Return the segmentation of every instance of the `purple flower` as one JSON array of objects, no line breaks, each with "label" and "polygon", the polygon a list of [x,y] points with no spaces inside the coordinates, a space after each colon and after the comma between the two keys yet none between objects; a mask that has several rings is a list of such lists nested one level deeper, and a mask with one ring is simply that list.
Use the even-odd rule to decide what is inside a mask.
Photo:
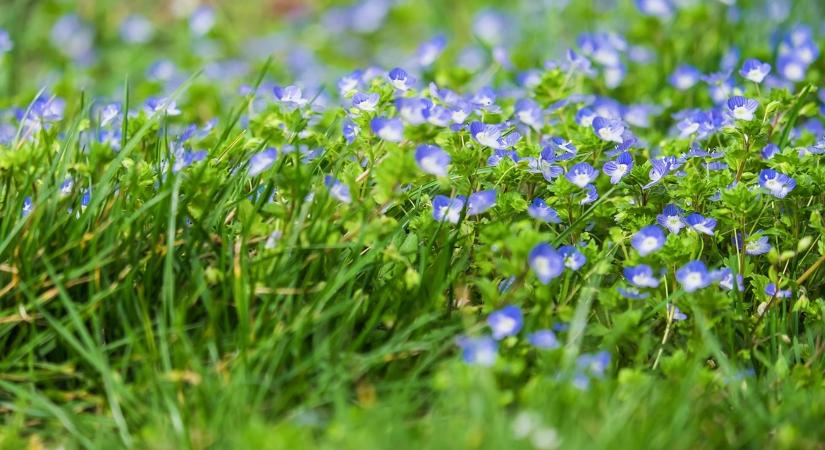
[{"label": "purple flower", "polygon": [[523,318],[522,311],[516,306],[510,305],[493,312],[488,317],[487,322],[492,330],[492,335],[495,340],[500,340],[507,337],[516,335],[523,327]]},{"label": "purple flower", "polygon": [[669,204],[665,206],[662,214],[657,215],[657,220],[658,224],[667,229],[672,233],[678,234],[685,225],[685,223],[681,216],[682,210],[675,205]]},{"label": "purple flower", "polygon": [[458,222],[465,205],[465,196],[458,196],[452,199],[442,195],[436,195],[432,202],[433,212],[433,216],[438,222],[447,221],[454,224]]},{"label": "purple flower", "polygon": [[564,261],[565,267],[569,268],[574,271],[576,271],[584,265],[587,261],[585,255],[580,252],[576,247],[567,245],[569,246],[563,246],[558,249]]},{"label": "purple flower", "polygon": [[687,292],[693,292],[699,289],[705,288],[711,284],[712,280],[704,263],[698,260],[687,263],[676,271],[676,278],[682,287]]},{"label": "purple flower", "polygon": [[643,228],[631,237],[631,245],[638,251],[641,256],[645,256],[658,250],[664,246],[666,238],[662,229],[655,225],[650,225]]},{"label": "purple flower", "polygon": [[627,278],[635,287],[647,287],[654,288],[658,287],[660,282],[658,278],[654,277],[652,268],[649,265],[641,264],[634,267],[627,267],[623,270],[625,278]]},{"label": "purple flower", "polygon": [[491,190],[486,190],[474,193],[470,195],[467,204],[467,215],[469,216],[481,214],[494,206],[496,202],[497,191],[493,189]]},{"label": "purple flower", "polygon": [[248,174],[251,177],[255,177],[270,167],[275,161],[278,154],[276,148],[269,148],[252,156],[249,161]]},{"label": "purple flower", "polygon": [[527,335],[527,337],[530,344],[539,349],[557,349],[560,345],[554,332],[546,329],[541,329]]},{"label": "purple flower", "polygon": [[583,188],[596,179],[599,172],[586,162],[581,162],[572,166],[565,176],[570,182],[579,187]]},{"label": "purple flower", "polygon": [[711,218],[707,218],[697,213],[690,213],[685,220],[685,221],[692,229],[700,233],[703,233],[709,235],[714,235],[714,229],[717,223],[715,219]]},{"label": "purple flower", "polygon": [[602,169],[604,173],[610,177],[611,184],[616,184],[620,182],[622,178],[628,174],[633,169],[633,159],[629,152],[623,152],[618,156],[616,160],[606,162]]},{"label": "purple flower", "polygon": [[498,347],[496,340],[489,336],[477,337],[479,338],[462,337],[456,340],[458,345],[462,350],[462,358],[465,363],[472,365],[476,365],[484,367],[490,367],[496,362]]},{"label": "purple flower", "polygon": [[403,140],[404,136],[404,125],[402,121],[396,118],[376,117],[371,120],[371,128],[374,134],[383,140],[391,142],[399,142]]},{"label": "purple flower", "polygon": [[727,102],[728,114],[733,118],[737,120],[749,121],[753,120],[755,112],[759,105],[758,101],[740,96],[733,96]]},{"label": "purple flower", "polygon": [[13,43],[8,32],[4,29],[0,29],[0,56],[4,53],[10,52],[13,48]]},{"label": "purple flower", "polygon": [[560,223],[561,221],[555,209],[548,206],[544,200],[540,198],[536,198],[528,207],[528,214],[535,219],[548,223]]},{"label": "purple flower", "polygon": [[771,65],[760,61],[756,59],[747,59],[744,63],[739,73],[743,77],[757,84],[762,82],[771,71]]},{"label": "purple flower", "polygon": [[796,181],[788,176],[772,169],[763,169],[759,174],[759,185],[770,192],[770,194],[780,199],[786,197],[796,186]]},{"label": "purple flower", "polygon": [[425,145],[417,146],[415,153],[415,159],[420,169],[424,172],[433,175],[442,177],[448,175],[448,167],[451,162],[451,157],[446,152],[436,145]]},{"label": "purple flower", "polygon": [[531,251],[528,258],[529,264],[535,274],[541,283],[546,284],[563,273],[564,269],[564,261],[562,255],[551,246],[545,243],[539,243]]},{"label": "purple flower", "polygon": [[784,298],[789,298],[793,295],[791,290],[784,290],[778,289],[776,283],[770,283],[766,285],[764,290],[767,295],[771,297]]}]

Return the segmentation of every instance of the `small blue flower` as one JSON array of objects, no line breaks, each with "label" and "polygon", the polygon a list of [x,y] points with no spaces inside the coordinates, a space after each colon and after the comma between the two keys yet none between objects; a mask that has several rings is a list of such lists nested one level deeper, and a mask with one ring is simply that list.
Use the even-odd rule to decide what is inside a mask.
[{"label": "small blue flower", "polygon": [[184,169],[194,163],[204,160],[207,155],[207,151],[184,151],[181,149],[175,151],[175,159],[172,171],[176,173]]},{"label": "small blue flower", "polygon": [[517,101],[515,107],[515,115],[521,122],[537,130],[541,129],[544,123],[544,114],[542,110],[534,100],[524,98]]},{"label": "small blue flower", "polygon": [[495,340],[500,340],[506,337],[517,335],[523,326],[523,317],[521,309],[516,306],[510,305],[493,312],[488,317],[487,322],[492,330],[492,335]]},{"label": "small blue flower", "polygon": [[429,145],[426,144],[417,146],[415,153],[415,160],[421,170],[426,173],[433,175],[442,177],[448,175],[448,167],[451,162],[451,158],[449,154],[436,145]]},{"label": "small blue flower", "polygon": [[633,300],[640,300],[648,298],[651,294],[641,292],[637,289],[633,287],[629,288],[617,287],[617,291],[622,297]]},{"label": "small blue flower", "polygon": [[100,127],[105,127],[109,124],[115,121],[119,116],[121,112],[121,108],[120,104],[116,103],[111,103],[106,105],[100,110],[99,115]]},{"label": "small blue flower", "polygon": [[571,167],[565,176],[570,182],[579,187],[583,188],[592,182],[597,178],[599,171],[592,167],[589,163],[581,162]]},{"label": "small blue flower", "polygon": [[488,147],[501,150],[511,147],[517,143],[521,137],[520,133],[514,131],[503,137],[506,127],[498,124],[484,124],[480,122],[474,122],[470,124],[470,132],[474,139],[481,144]]},{"label": "small blue flower", "polygon": [[254,177],[260,174],[271,166],[277,158],[277,149],[273,148],[269,148],[252,156],[249,161],[248,174],[250,177]]},{"label": "small blue flower", "polygon": [[548,206],[544,200],[540,198],[536,198],[528,207],[528,214],[535,219],[548,223],[562,223],[555,209]]},{"label": "small blue flower", "polygon": [[707,218],[697,213],[690,213],[685,220],[685,221],[692,229],[700,233],[710,235],[714,235],[714,229],[717,223],[715,219],[711,218]]},{"label": "small blue flower", "polygon": [[345,119],[342,123],[342,133],[347,143],[348,144],[352,144],[360,132],[360,128],[350,119]]},{"label": "small blue flower", "polygon": [[748,238],[745,244],[744,250],[746,254],[751,255],[760,255],[766,253],[770,251],[771,247],[768,236],[759,236],[754,239],[752,238]]},{"label": "small blue flower", "polygon": [[676,270],[676,278],[682,287],[687,292],[693,292],[699,289],[705,288],[711,284],[712,280],[704,263],[700,261],[696,260],[688,263]]},{"label": "small blue flower", "polygon": [[302,96],[302,91],[299,87],[292,85],[284,87],[276,86],[273,87],[273,94],[277,100],[288,105],[299,107],[304,105],[309,101]]},{"label": "small blue flower", "polygon": [[739,73],[744,78],[758,84],[762,82],[771,71],[771,65],[755,59],[747,59],[744,63]]},{"label": "small blue flower", "polygon": [[427,122],[432,104],[430,100],[422,98],[398,98],[396,101],[396,107],[401,118],[401,119],[410,124],[417,125]]},{"label": "small blue flower", "polygon": [[528,258],[529,264],[535,274],[541,283],[546,284],[563,273],[564,269],[564,260],[561,254],[550,245],[545,243],[539,243],[531,251]]},{"label": "small blue flower", "polygon": [[470,195],[467,202],[467,215],[470,216],[480,214],[495,206],[497,193],[496,190],[492,189],[477,192]]},{"label": "small blue flower", "polygon": [[690,65],[679,65],[670,76],[669,80],[671,85],[672,85],[679,90],[685,90],[689,89],[698,83],[702,76],[701,72],[696,68]]},{"label": "small blue flower", "polygon": [[579,251],[576,247],[567,245],[559,248],[559,252],[560,252],[563,258],[565,267],[566,267],[574,271],[576,271],[580,268],[585,264],[587,260],[584,254]]},{"label": "small blue flower", "polygon": [[488,158],[487,162],[488,166],[493,167],[498,166],[503,159],[509,159],[515,163],[519,161],[519,157],[515,151],[512,151],[497,149],[494,150],[492,155]]},{"label": "small blue flower", "polygon": [[730,116],[737,120],[749,121],[753,120],[755,112],[759,105],[758,101],[740,96],[733,96],[727,102],[728,112]]},{"label": "small blue flower", "polygon": [[606,162],[602,169],[604,173],[610,177],[611,184],[616,184],[620,182],[622,178],[628,174],[633,169],[633,159],[629,152],[623,152],[614,160]]},{"label": "small blue flower", "polygon": [[796,181],[792,178],[773,169],[763,169],[759,174],[759,185],[770,192],[770,194],[780,199],[786,197],[796,186]]},{"label": "small blue flower", "polygon": [[593,354],[582,354],[577,358],[576,365],[579,370],[588,372],[589,374],[598,378],[602,377],[609,366],[611,361],[611,356],[609,352],[605,351],[601,351]]},{"label": "small blue flower", "polygon": [[458,196],[452,199],[442,195],[436,195],[432,202],[433,212],[433,216],[436,221],[446,221],[455,224],[460,220],[462,210],[464,209],[465,203],[465,196]]},{"label": "small blue flower", "polygon": [[585,194],[584,197],[579,200],[579,205],[586,205],[595,202],[599,197],[596,187],[592,184],[587,184],[583,189]]},{"label": "small blue flower", "polygon": [[447,42],[446,37],[442,35],[438,35],[433,38],[425,42],[417,49],[416,54],[418,64],[425,67],[434,63],[446,46]]},{"label": "small blue flower", "polygon": [[[734,278],[732,270],[726,267],[719,270],[713,271],[710,273],[711,279],[718,281],[719,286],[727,290],[734,290]],[[736,278],[736,286],[738,292],[744,292],[744,277],[739,273]]]},{"label": "small blue flower", "polygon": [[636,6],[642,14],[655,17],[662,19],[668,19],[674,14],[674,6],[670,0],[635,0]]},{"label": "small blue flower", "polygon": [[378,93],[366,93],[358,92],[353,95],[351,100],[352,106],[363,111],[375,111],[380,97]]},{"label": "small blue flower", "polygon": [[348,204],[352,202],[352,198],[350,192],[349,187],[345,184],[341,182],[331,175],[327,175],[324,179],[324,183],[327,187],[329,191],[329,195],[343,203]]},{"label": "small blue flower", "polygon": [[666,238],[662,229],[655,225],[651,225],[644,227],[631,237],[631,244],[638,252],[641,256],[645,256],[662,248],[665,244]]},{"label": "small blue flower", "polygon": [[151,21],[144,16],[139,14],[133,14],[126,17],[121,23],[119,29],[120,36],[123,41],[130,44],[142,44],[148,42],[152,37],[154,33],[154,27]]},{"label": "small blue flower", "polygon": [[579,110],[576,115],[575,119],[578,124],[583,127],[590,127],[597,116],[591,109],[586,107]]},{"label": "small blue flower", "polygon": [[671,233],[678,234],[685,225],[685,221],[681,218],[682,210],[675,205],[669,204],[665,206],[662,214],[657,215],[657,223],[671,232]]},{"label": "small blue flower", "polygon": [[489,336],[477,337],[479,338],[462,337],[457,340],[457,344],[462,350],[462,358],[465,363],[472,365],[476,365],[484,367],[490,367],[495,363],[498,353],[498,345],[495,339]]},{"label": "small blue flower", "polygon": [[541,329],[527,335],[527,338],[529,343],[535,347],[541,349],[545,349],[549,350],[559,348],[560,344],[554,332],[546,329]]},{"label": "small blue flower", "polygon": [[397,67],[388,72],[388,78],[391,84],[397,89],[401,91],[406,91],[412,88],[415,84],[416,80],[412,77],[403,69]]},{"label": "small blue flower", "polygon": [[198,36],[202,36],[208,33],[213,27],[216,21],[215,11],[210,5],[202,5],[193,12],[189,19],[189,26],[191,31]]},{"label": "small blue flower", "polygon": [[592,120],[592,127],[596,135],[603,140],[611,142],[615,142],[621,144],[624,140],[623,136],[625,131],[625,127],[621,120],[617,119],[609,119],[599,116]]},{"label": "small blue flower", "polygon": [[373,133],[383,140],[391,142],[399,142],[403,140],[404,136],[404,124],[400,119],[394,118],[376,117],[371,120],[370,124]]},{"label": "small blue flower", "polygon": [[808,69],[809,64],[800,58],[795,54],[788,54],[784,55],[780,55],[777,61],[777,72],[785,79],[792,82],[798,82],[805,79]]},{"label": "small blue flower", "polygon": [[13,43],[8,32],[4,29],[0,29],[0,56],[4,53],[10,52],[13,48]]},{"label": "small blue flower", "polygon": [[687,315],[682,312],[677,306],[669,304],[667,308],[668,312],[668,316],[675,321],[682,321],[687,319]]},{"label": "small blue flower", "polygon": [[145,100],[144,108],[148,115],[153,115],[158,113],[162,113],[168,116],[176,116],[181,114],[181,112],[177,107],[176,102],[167,98],[152,97]]},{"label": "small blue flower", "polygon": [[498,291],[502,294],[508,291],[512,286],[516,280],[516,276],[511,276],[506,278],[502,279],[498,285]]},{"label": "small blue flower", "polygon": [[547,142],[547,146],[542,151],[541,155],[543,160],[545,160],[549,163],[557,160],[559,161],[563,161],[571,159],[575,157],[577,153],[577,149],[572,142],[561,137],[553,136]]},{"label": "small blue flower", "polygon": [[362,80],[363,71],[359,70],[356,70],[342,77],[338,80],[337,84],[341,97],[346,97],[356,92],[356,91],[361,84]]},{"label": "small blue flower", "polygon": [[32,199],[30,196],[26,196],[23,202],[21,213],[22,218],[23,217],[27,217],[33,210],[33,204]]},{"label": "small blue flower", "polygon": [[770,283],[766,285],[764,290],[767,295],[771,297],[784,298],[789,298],[793,295],[791,290],[784,290],[778,289],[776,283]]},{"label": "small blue flower", "polygon": [[649,265],[641,264],[634,267],[627,267],[623,270],[625,278],[636,287],[647,287],[654,288],[658,287],[660,282],[658,278],[654,277],[653,270]]}]

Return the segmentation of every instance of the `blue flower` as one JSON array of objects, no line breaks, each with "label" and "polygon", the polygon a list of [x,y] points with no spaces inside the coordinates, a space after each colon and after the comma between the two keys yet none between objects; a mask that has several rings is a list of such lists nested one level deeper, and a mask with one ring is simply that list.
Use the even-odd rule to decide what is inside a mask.
[{"label": "blue flower", "polygon": [[616,160],[606,162],[603,167],[603,172],[610,177],[611,184],[616,184],[620,182],[622,178],[628,174],[633,169],[633,159],[629,152],[623,152],[618,156]]},{"label": "blue flower", "polygon": [[189,28],[196,36],[202,36],[208,33],[212,29],[216,22],[215,11],[210,5],[202,5],[193,12],[189,19]]},{"label": "blue flower", "polygon": [[766,285],[764,290],[767,295],[771,297],[784,298],[789,298],[793,295],[791,290],[784,290],[778,289],[776,283],[770,283]]},{"label": "blue flower", "polygon": [[401,91],[406,91],[412,88],[415,84],[416,80],[412,77],[403,69],[396,67],[388,72],[388,78],[391,84],[397,89]]},{"label": "blue flower", "polygon": [[432,202],[433,212],[433,216],[436,221],[446,221],[454,224],[458,222],[465,205],[465,196],[458,196],[452,199],[442,195],[436,195]]},{"label": "blue flower", "polygon": [[535,219],[548,223],[560,223],[561,221],[555,209],[548,206],[544,200],[540,198],[536,198],[528,207],[528,214]]},{"label": "blue flower", "polygon": [[33,210],[33,204],[32,199],[30,196],[26,196],[23,202],[21,213],[21,217],[27,217]]},{"label": "blue flower", "polygon": [[546,284],[563,273],[564,269],[564,261],[562,255],[550,245],[545,243],[539,243],[531,251],[528,258],[529,264],[535,274],[541,283]]},{"label": "blue flower", "polygon": [[771,71],[771,65],[755,59],[747,59],[744,63],[739,73],[743,77],[755,83],[761,83],[764,79]]},{"label": "blue flower", "polygon": [[520,133],[514,131],[503,137],[503,133],[506,129],[504,125],[496,124],[485,124],[476,121],[470,124],[470,133],[476,141],[485,146],[495,149],[505,149],[511,147],[517,143],[521,137]]},{"label": "blue flower", "polygon": [[670,304],[667,306],[668,315],[672,320],[677,321],[682,321],[687,319],[687,315],[682,312],[677,306]]},{"label": "blue flower", "polygon": [[674,14],[674,6],[670,0],[635,0],[636,6],[642,14],[655,17],[662,19],[668,19]]},{"label": "blue flower", "polygon": [[554,332],[546,329],[541,329],[527,335],[527,338],[529,343],[535,347],[541,349],[557,349],[560,345]]},{"label": "blue flower", "polygon": [[425,144],[417,146],[415,153],[415,159],[420,169],[426,173],[437,176],[446,176],[448,173],[448,167],[451,162],[451,156],[436,145],[429,145]]},{"label": "blue flower", "polygon": [[763,169],[759,174],[759,185],[770,192],[770,194],[778,198],[785,198],[796,186],[796,181],[792,178],[773,169]]},{"label": "blue flower", "polygon": [[676,270],[676,278],[682,287],[687,292],[693,292],[699,289],[705,288],[711,284],[712,280],[704,263],[700,261],[696,260],[688,263]]},{"label": "blue flower", "polygon": [[587,260],[584,254],[581,253],[576,247],[567,245],[559,248],[560,253],[563,258],[565,267],[569,268],[575,272],[585,264]]},{"label": "blue flower", "polygon": [[470,216],[480,214],[495,206],[497,192],[493,189],[491,190],[486,190],[477,192],[470,195],[467,202],[467,215]]},{"label": "blue flower", "polygon": [[349,187],[345,184],[341,182],[331,175],[326,175],[324,181],[324,183],[327,187],[329,191],[329,195],[343,203],[348,204],[352,202],[352,198],[350,192]]},{"label": "blue flower", "polygon": [[587,184],[583,189],[585,194],[584,197],[579,200],[579,205],[586,205],[594,202],[600,198],[595,186],[591,184]]},{"label": "blue flower", "polygon": [[122,40],[127,43],[132,44],[142,44],[147,42],[151,39],[154,32],[154,28],[152,22],[142,15],[138,14],[131,14],[122,21],[119,28],[119,33]]},{"label": "blue flower", "polygon": [[780,55],[776,62],[778,73],[786,80],[793,82],[798,82],[805,79],[808,68],[808,64],[796,55],[794,54],[788,54],[784,55]]},{"label": "blue flower", "polygon": [[686,90],[692,87],[698,83],[702,76],[701,72],[696,68],[690,65],[679,65],[669,77],[670,84],[679,90]]},{"label": "blue flower", "polygon": [[611,142],[615,142],[620,144],[624,141],[623,136],[625,131],[625,127],[621,120],[617,119],[609,119],[599,116],[592,120],[592,127],[596,135],[603,140]]},{"label": "blue flower", "polygon": [[505,159],[509,159],[515,163],[519,161],[519,157],[515,151],[512,151],[497,149],[493,151],[493,153],[487,160],[488,166],[494,167],[499,165],[501,161]]},{"label": "blue flower", "polygon": [[348,144],[352,144],[360,132],[360,128],[353,122],[349,119],[345,119],[342,123],[342,133],[347,143]]},{"label": "blue flower", "polygon": [[446,46],[447,41],[445,36],[441,35],[438,35],[433,38],[421,44],[417,50],[416,55],[418,64],[425,67],[430,65],[435,62],[435,61],[442,52]]},{"label": "blue flower", "polygon": [[493,365],[497,358],[498,344],[494,338],[487,336],[477,338],[463,337],[457,339],[457,344],[462,350],[462,358],[465,363],[472,365],[476,365],[484,367],[489,367]]},{"label": "blue flower", "polygon": [[565,176],[570,182],[579,187],[583,188],[596,179],[598,175],[598,170],[594,169],[589,163],[581,162],[571,167]]},{"label": "blue flower", "polygon": [[[711,279],[718,281],[719,286],[727,290],[734,290],[734,278],[732,270],[726,267],[719,270],[713,271],[710,273]],[[736,278],[736,283],[737,291],[742,292],[744,291],[744,277],[739,273]]]},{"label": "blue flower", "polygon": [[636,287],[647,287],[654,288],[658,287],[660,282],[658,278],[654,277],[653,270],[649,265],[641,264],[634,267],[626,267],[623,271],[625,277]]},{"label": "blue flower", "polygon": [[304,105],[309,101],[302,97],[302,91],[299,87],[292,85],[284,87],[276,86],[273,87],[273,94],[277,100],[288,105],[299,107]]},{"label": "blue flower", "polygon": [[585,107],[579,110],[576,115],[575,119],[578,124],[583,127],[590,127],[597,116],[590,108]]},{"label": "blue flower", "polygon": [[361,84],[363,71],[359,70],[356,70],[342,77],[338,80],[337,84],[341,97],[345,97],[355,92]]},{"label": "blue flower", "polygon": [[755,112],[759,105],[758,101],[740,96],[733,96],[727,102],[728,112],[730,116],[737,120],[749,121],[753,120]]},{"label": "blue flower", "polygon": [[666,238],[662,229],[655,225],[651,225],[644,227],[631,237],[631,244],[638,252],[641,256],[645,256],[662,248],[665,244]]},{"label": "blue flower", "polygon": [[589,59],[576,53],[573,49],[568,49],[565,54],[567,63],[568,70],[581,73],[591,78],[597,72],[592,68],[592,64]]},{"label": "blue flower", "polygon": [[622,297],[633,300],[640,300],[648,298],[651,294],[641,292],[635,288],[629,288],[617,287],[616,289]]},{"label": "blue flower", "polygon": [[70,58],[80,65],[89,65],[94,59],[94,30],[88,25],[76,14],[71,13],[63,16],[55,22],[51,30],[50,37],[51,43],[66,56]]},{"label": "blue flower", "polygon": [[593,354],[582,354],[577,358],[576,365],[579,370],[587,372],[591,375],[599,378],[603,376],[611,361],[611,356],[609,352],[605,351],[601,351]]},{"label": "blue flower", "polygon": [[248,174],[251,177],[255,177],[270,167],[275,161],[278,154],[276,148],[269,148],[252,156],[249,161]]},{"label": "blue flower", "polygon": [[403,140],[404,136],[404,124],[400,119],[394,118],[376,117],[371,120],[370,124],[373,133],[383,140],[391,142],[399,142]]},{"label": "blue flower", "polygon": [[685,225],[685,223],[681,216],[682,212],[681,209],[674,205],[669,204],[665,206],[662,214],[657,215],[657,223],[671,232],[671,233],[678,234]]},{"label": "blue flower", "polygon": [[534,100],[524,98],[517,101],[515,107],[515,115],[521,122],[537,130],[543,126],[544,118],[544,114],[542,110]]},{"label": "blue flower", "polygon": [[751,255],[760,255],[768,252],[771,248],[768,236],[759,236],[755,238],[757,239],[748,238],[745,244],[744,249],[746,254]]},{"label": "blue flower", "polygon": [[13,48],[13,43],[8,32],[4,29],[0,29],[0,55],[4,53],[10,52]]},{"label": "blue flower", "polygon": [[495,110],[496,108],[495,103],[496,99],[496,95],[494,90],[490,87],[483,87],[474,94],[470,100],[472,104],[484,110]]},{"label": "blue flower", "polygon": [[194,163],[204,160],[207,155],[207,151],[184,151],[181,147],[174,152],[174,163],[172,169],[172,171],[176,173],[184,169]]},{"label": "blue flower", "polygon": [[432,102],[423,98],[398,98],[396,101],[396,107],[401,118],[401,119],[410,124],[417,125],[427,122],[432,104]]},{"label": "blue flower", "polygon": [[548,162],[552,162],[556,160],[563,161],[571,159],[575,157],[577,153],[577,149],[572,142],[561,137],[553,136],[547,142],[547,146],[543,149],[541,154],[542,158]]},{"label": "blue flower", "polygon": [[672,171],[677,169],[679,166],[675,159],[675,158],[666,157],[659,159],[654,159],[650,160],[652,167],[649,173],[650,183],[644,186],[645,189],[649,188],[661,181],[662,179]]},{"label": "blue flower", "polygon": [[493,312],[488,317],[487,322],[492,331],[493,339],[500,340],[506,337],[517,335],[523,326],[523,317],[521,309],[516,306],[510,305]]},{"label": "blue flower", "polygon": [[377,105],[380,97],[378,93],[364,93],[358,92],[353,95],[351,100],[352,106],[363,111],[375,111]]},{"label": "blue flower", "polygon": [[700,233],[703,233],[709,235],[714,235],[714,229],[717,223],[715,219],[711,218],[707,218],[697,213],[690,213],[685,220],[685,221],[692,229]]},{"label": "blue flower", "polygon": [[117,119],[121,112],[121,108],[120,104],[116,103],[109,103],[102,108],[99,113],[99,121],[100,127],[105,127]]},{"label": "blue flower", "polygon": [[153,115],[158,113],[162,113],[168,116],[175,116],[180,115],[181,111],[177,107],[176,102],[167,98],[151,97],[146,100],[144,104],[144,108],[148,115]]}]

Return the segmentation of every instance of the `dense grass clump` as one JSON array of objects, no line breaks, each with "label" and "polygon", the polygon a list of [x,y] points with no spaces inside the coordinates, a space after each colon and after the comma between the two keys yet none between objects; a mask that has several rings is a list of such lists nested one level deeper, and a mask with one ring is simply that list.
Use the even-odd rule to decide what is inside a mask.
[{"label": "dense grass clump", "polygon": [[825,222],[825,98],[822,88],[823,9],[817,2],[648,0],[584,2],[445,3],[367,0],[350,4],[272,2],[135,4],[12,0],[0,27],[0,108],[0,443],[3,448],[444,448],[569,449],[754,448],[821,449],[825,444]]}]

